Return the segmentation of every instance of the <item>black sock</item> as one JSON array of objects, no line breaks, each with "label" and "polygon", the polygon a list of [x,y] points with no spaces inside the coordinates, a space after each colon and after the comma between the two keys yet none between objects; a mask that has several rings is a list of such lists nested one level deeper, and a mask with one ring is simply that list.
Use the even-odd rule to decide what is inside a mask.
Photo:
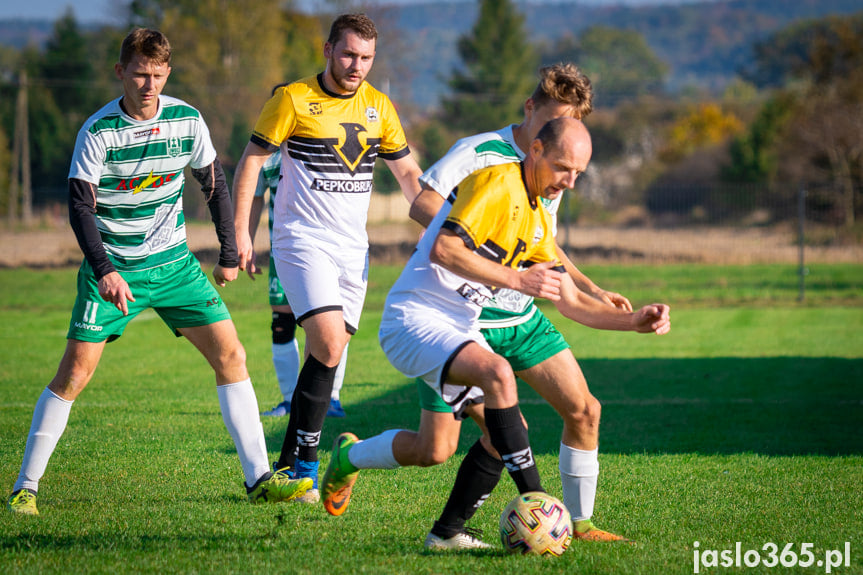
[{"label": "black sock", "polygon": [[499,409],[485,408],[485,419],[492,445],[499,453],[507,470],[515,482],[520,494],[531,491],[544,491],[530,446],[527,431],[522,421],[519,408],[515,405],[509,408]]},{"label": "black sock", "polygon": [[294,470],[297,452],[296,432],[297,428],[297,418],[293,414],[294,406],[297,405],[296,385],[291,400],[291,410],[289,414],[288,426],[284,438],[280,456],[275,468],[279,470],[287,468]]},{"label": "black sock", "polygon": [[292,401],[290,418],[278,465],[281,469],[283,463],[290,461],[295,451],[297,458],[306,461],[317,461],[317,450],[332,391],[337,366],[327,367],[310,354],[300,372]]},{"label": "black sock", "polygon": [[435,523],[431,532],[444,539],[450,538],[463,531],[465,524],[485,501],[499,481],[504,466],[502,462],[488,453],[478,439],[470,449],[460,465],[452,491],[440,517]]}]

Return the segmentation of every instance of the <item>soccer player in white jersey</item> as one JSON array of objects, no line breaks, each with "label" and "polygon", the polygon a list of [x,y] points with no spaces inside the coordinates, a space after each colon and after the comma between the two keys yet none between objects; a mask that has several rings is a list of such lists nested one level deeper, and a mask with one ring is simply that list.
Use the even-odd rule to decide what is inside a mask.
[{"label": "soccer player in white jersey", "polygon": [[148,308],[153,308],[176,335],[186,337],[206,358],[214,370],[223,419],[236,446],[243,470],[248,497],[253,503],[294,499],[312,487],[312,481],[295,479],[270,471],[256,397],[245,364],[245,354],[226,306],[187,247],[183,213],[184,167],[190,166],[207,199],[222,249],[212,276],[220,287],[238,276],[238,261],[228,188],[205,122],[198,111],[181,100],[161,95],[170,72],[171,47],[166,37],[156,30],[136,29],[124,39],[115,72],[123,87],[123,96],[106,105],[86,121],[79,132],[69,174],[70,221],[85,257],[78,274],[78,291],[67,337],[67,347],[56,374],[36,403],[19,476],[7,504],[13,512],[37,515],[36,494],[49,459],[66,426],[72,403],[91,379],[107,343],[120,337],[129,321]]},{"label": "soccer player in white jersey", "polygon": [[[432,221],[386,301],[380,329],[380,344],[392,364],[408,377],[419,377],[456,413],[468,403],[485,401],[485,423],[491,446],[515,481],[520,492],[539,489],[539,480],[518,406],[514,372],[505,358],[491,350],[477,327],[482,307],[504,288],[552,300],[564,316],[597,329],[631,330],[646,333],[665,333],[670,329],[669,308],[663,304],[653,304],[632,312],[611,306],[579,290],[559,262],[552,232],[551,216],[540,206],[539,198],[556,199],[585,170],[592,151],[589,135],[581,121],[565,116],[547,122],[532,141],[523,162],[498,164],[479,170],[461,181]],[[417,451],[417,432],[392,429],[362,442],[348,432],[337,437],[331,461],[323,478],[322,499],[329,514],[342,515],[348,505],[358,470],[370,468],[389,469],[407,465],[429,465],[428,455]],[[472,538],[462,546],[489,547],[483,542]]]},{"label": "soccer player in white jersey", "polygon": [[[272,311],[271,331],[272,335],[271,351],[275,372],[283,400],[269,410],[262,412],[263,416],[278,417],[287,415],[290,411],[292,397],[296,386],[300,363],[298,345],[295,337],[296,327],[296,319],[282,287],[275,265],[272,261],[268,268],[268,296]],[[269,191],[267,202],[268,212],[268,235],[271,245],[274,216],[274,204],[280,178],[281,162],[281,154],[277,152],[268,157],[261,170],[251,209],[249,224],[249,232],[253,244],[263,210],[264,198]],[[345,417],[345,413],[340,401],[340,390],[343,384],[348,345],[347,344],[336,373],[327,416],[332,417]],[[254,280],[260,269],[249,267],[247,271],[250,278]]]},{"label": "soccer player in white jersey", "polygon": [[[585,379],[565,340],[528,296],[502,289],[483,309],[479,322],[482,333],[493,350],[506,358],[518,376],[529,384],[559,412],[565,422],[560,446],[559,466],[564,501],[574,520],[574,537],[585,540],[602,541],[622,540],[621,536],[595,527],[592,520],[599,467],[597,454],[600,403],[590,392]],[[524,106],[524,121],[520,124],[462,139],[421,177],[423,191],[412,206],[411,215],[422,223],[429,221],[460,181],[470,173],[485,166],[522,160],[534,135],[547,120],[560,117],[584,118],[592,110],[592,92],[589,80],[573,64],[559,64],[540,69],[540,82]],[[499,480],[501,465],[483,438],[472,447],[463,461],[448,501],[425,542],[429,547],[448,548],[473,544],[475,540],[462,532],[465,524]],[[451,410],[423,385],[419,385],[422,411],[418,450],[436,454],[437,460],[446,459],[456,448],[460,425],[450,414]],[[631,303],[619,294],[602,290],[577,269],[558,245],[557,253],[577,287],[609,305],[632,311]],[[555,219],[560,202],[559,197],[542,204]],[[481,423],[481,408],[466,411]],[[422,433],[422,429],[434,429],[436,434]]]},{"label": "soccer player in white jersey", "polygon": [[318,447],[337,367],[350,338],[358,326],[367,287],[368,259],[367,218],[375,159],[381,157],[396,179],[409,203],[418,196],[421,171],[411,154],[397,113],[390,99],[365,81],[374,61],[378,33],[373,22],[364,14],[345,14],[334,20],[323,52],[328,64],[323,72],[279,88],[264,107],[238,166],[234,183],[237,238],[241,270],[254,265],[252,244],[247,232],[251,204],[258,172],[268,156],[281,148],[282,176],[276,197],[272,253],[287,298],[306,337],[306,357],[298,378],[285,438],[276,469],[293,469],[296,477],[318,477]]}]

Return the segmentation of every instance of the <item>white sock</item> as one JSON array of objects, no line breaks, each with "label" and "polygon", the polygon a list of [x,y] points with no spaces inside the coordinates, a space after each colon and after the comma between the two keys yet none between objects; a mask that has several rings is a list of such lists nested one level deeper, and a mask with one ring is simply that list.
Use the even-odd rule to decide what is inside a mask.
[{"label": "white sock", "polygon": [[592,518],[597,488],[599,468],[598,457],[598,449],[588,451],[572,448],[560,443],[559,467],[563,489],[563,501],[570,513],[573,521],[588,519]]},{"label": "white sock", "polygon": [[359,469],[395,469],[400,467],[393,454],[393,439],[401,430],[387,430],[387,431],[353,445],[348,453],[348,460]]},{"label": "white sock", "polygon": [[348,345],[346,344],[335,374],[333,389],[331,395],[331,400],[340,400],[340,391],[343,385],[344,380],[348,349]]},{"label": "white sock", "polygon": [[265,438],[259,415],[257,400],[250,379],[235,383],[217,386],[219,401],[224,422],[234,442],[242,465],[246,485],[251,486],[263,475],[269,471],[269,466]]},{"label": "white sock", "polygon": [[291,342],[280,344],[272,343],[272,358],[280,390],[285,401],[291,401],[297,382],[300,361],[297,341],[294,338]]},{"label": "white sock", "polygon": [[39,481],[44,474],[49,460],[58,442],[66,427],[73,402],[61,398],[46,387],[43,391],[36,403],[21,468],[13,489],[15,491],[24,488],[37,491]]}]

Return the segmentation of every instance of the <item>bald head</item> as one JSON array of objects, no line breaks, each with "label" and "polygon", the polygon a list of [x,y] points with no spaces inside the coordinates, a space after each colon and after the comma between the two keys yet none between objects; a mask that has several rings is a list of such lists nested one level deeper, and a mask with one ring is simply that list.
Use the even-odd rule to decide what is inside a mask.
[{"label": "bald head", "polygon": [[528,191],[533,199],[539,196],[555,200],[565,189],[572,188],[578,175],[586,170],[592,154],[592,145],[589,132],[581,121],[571,117],[561,117],[549,121],[540,130],[531,144],[530,151],[525,161],[525,173]]}]

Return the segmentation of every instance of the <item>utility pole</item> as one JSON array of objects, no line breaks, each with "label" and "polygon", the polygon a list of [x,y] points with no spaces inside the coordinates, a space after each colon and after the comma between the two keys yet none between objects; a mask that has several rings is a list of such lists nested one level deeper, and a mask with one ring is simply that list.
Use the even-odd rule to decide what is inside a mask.
[{"label": "utility pole", "polygon": [[9,191],[8,220],[11,227],[17,222],[19,198],[20,193],[22,221],[28,227],[32,220],[32,192],[29,144],[28,109],[27,93],[28,89],[28,79],[26,70],[22,70],[19,75],[18,90],[16,102],[15,122]]}]

